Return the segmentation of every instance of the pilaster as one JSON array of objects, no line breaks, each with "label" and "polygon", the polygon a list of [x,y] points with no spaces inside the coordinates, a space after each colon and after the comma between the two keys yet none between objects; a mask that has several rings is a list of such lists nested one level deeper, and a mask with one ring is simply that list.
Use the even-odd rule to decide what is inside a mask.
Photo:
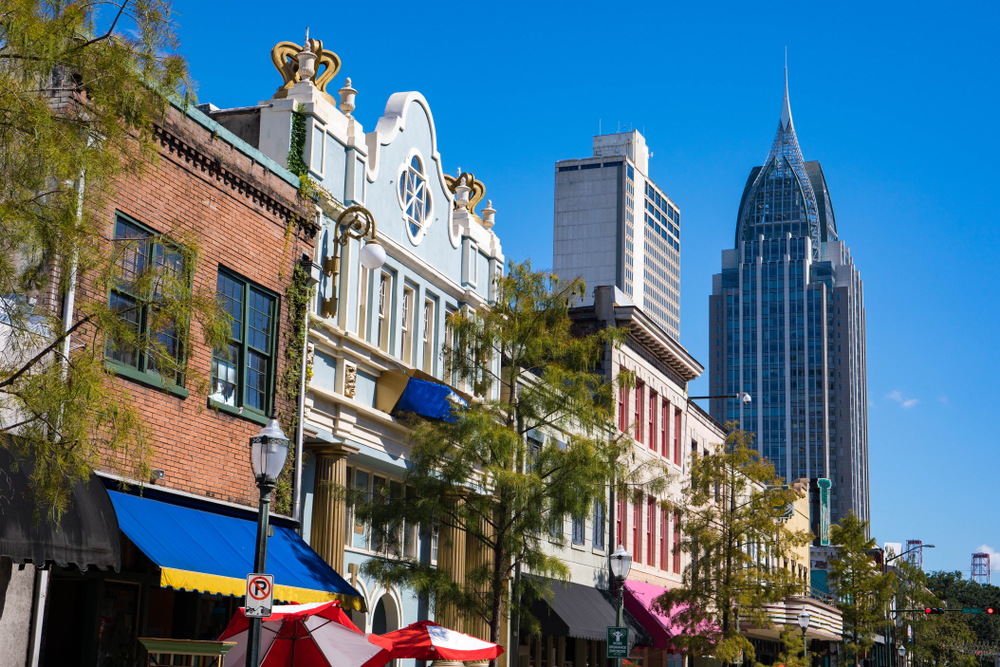
[{"label": "pilaster", "polygon": [[344,549],[346,538],[346,517],[347,457],[359,453],[359,448],[344,443],[324,446],[309,450],[316,460],[313,513],[310,546],[338,573],[343,574],[344,564]]}]

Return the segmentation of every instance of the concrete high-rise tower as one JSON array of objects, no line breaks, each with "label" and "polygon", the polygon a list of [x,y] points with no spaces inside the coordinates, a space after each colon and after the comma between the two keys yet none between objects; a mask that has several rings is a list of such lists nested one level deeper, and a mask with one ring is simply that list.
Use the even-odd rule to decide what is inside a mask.
[{"label": "concrete high-rise tower", "polygon": [[[736,421],[754,435],[756,447],[786,481],[807,478],[830,492],[811,494],[813,533],[821,535],[821,517],[835,523],[850,510],[865,520],[869,515],[869,490],[866,385],[865,318],[862,282],[846,244],[839,238],[831,198],[820,162],[805,162],[797,140],[790,109],[786,69],[784,97],[778,129],[764,166],[751,169],[740,203],[733,247],[722,252],[722,272],[714,276],[710,305],[710,394],[731,395],[746,391],[753,397],[749,406],[732,399],[710,401],[710,414],[722,422]],[[820,511],[820,496],[829,501],[829,518]]]},{"label": "concrete high-rise tower", "polygon": [[637,305],[674,339],[679,339],[680,311],[680,210],[648,176],[649,151],[641,133],[634,131],[595,136],[593,140],[593,157],[561,161],[556,163],[553,271],[564,280],[583,277],[589,291],[583,305],[593,304],[593,291],[597,286],[613,285],[625,292]]}]

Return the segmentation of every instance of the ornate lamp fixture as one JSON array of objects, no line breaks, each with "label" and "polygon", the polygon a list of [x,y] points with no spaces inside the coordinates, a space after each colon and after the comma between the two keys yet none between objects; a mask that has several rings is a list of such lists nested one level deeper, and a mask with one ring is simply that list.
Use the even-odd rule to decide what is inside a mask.
[{"label": "ornate lamp fixture", "polygon": [[370,270],[380,268],[384,263],[386,256],[385,250],[377,240],[375,219],[369,210],[357,204],[348,208],[341,213],[334,225],[334,254],[323,259],[323,270],[326,276],[333,276],[331,298],[322,298],[321,313],[324,317],[333,317],[337,310],[339,283],[339,276],[341,272],[342,256],[341,249],[352,239],[362,241],[370,235],[370,240],[361,248],[360,261],[363,267]]}]

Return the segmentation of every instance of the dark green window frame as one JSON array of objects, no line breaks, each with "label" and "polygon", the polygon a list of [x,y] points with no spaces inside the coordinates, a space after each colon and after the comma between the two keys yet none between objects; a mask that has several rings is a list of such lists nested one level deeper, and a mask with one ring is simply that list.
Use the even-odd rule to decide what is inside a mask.
[{"label": "dark green window frame", "polygon": [[215,408],[265,424],[274,404],[277,356],[278,320],[280,302],[278,295],[235,273],[220,266],[217,277],[217,298],[221,306],[232,318],[232,336],[225,350],[214,350],[212,355],[210,404]]},{"label": "dark green window frame", "polygon": [[[191,284],[190,266],[184,266],[184,259],[177,246],[162,242],[162,234],[119,211],[115,212],[111,242],[134,241],[134,248],[123,253],[120,263],[122,274],[109,289],[108,302],[112,308],[121,308],[123,320],[131,323],[141,338],[150,336],[151,306],[145,298],[133,291],[129,276],[139,274],[147,269],[149,262],[174,262],[177,270],[185,275],[189,288]],[[159,332],[160,343],[173,350],[179,367],[172,377],[164,377],[156,367],[155,362],[143,349],[108,342],[104,350],[107,367],[119,375],[149,386],[166,389],[182,397],[186,397],[184,365],[185,342],[188,331],[188,322],[174,326],[172,331]],[[138,243],[142,239],[146,239],[146,243]]]}]

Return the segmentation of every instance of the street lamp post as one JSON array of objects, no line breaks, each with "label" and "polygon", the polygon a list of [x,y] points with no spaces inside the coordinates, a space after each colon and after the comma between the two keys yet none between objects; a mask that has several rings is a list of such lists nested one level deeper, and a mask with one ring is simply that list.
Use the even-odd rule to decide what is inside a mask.
[{"label": "street lamp post", "polygon": [[[887,571],[890,563],[895,560],[910,553],[927,548],[935,548],[934,544],[921,544],[886,559],[883,564],[883,571]],[[886,641],[888,641],[889,631],[892,630],[895,637],[895,624],[890,625],[890,619],[887,611],[886,618]],[[901,644],[899,655],[901,659],[904,656],[905,648]],[[886,658],[886,662],[891,662],[891,653],[887,653]]]},{"label": "street lamp post", "polygon": [[905,667],[905,661],[906,649],[904,645],[900,644],[898,648],[898,653],[900,660],[900,665]]},{"label": "street lamp post", "polygon": [[343,257],[342,250],[352,239],[361,241],[370,236],[370,238],[361,249],[359,259],[362,266],[369,270],[378,269],[383,265],[386,258],[385,250],[378,241],[375,219],[371,212],[357,204],[344,210],[333,225],[334,238],[333,236],[334,255],[323,259],[323,270],[326,276],[332,277],[331,297],[321,299],[321,312],[325,318],[336,316],[339,294],[339,279]]},{"label": "street lamp post", "polygon": [[[610,566],[617,585],[617,618],[616,622],[618,627],[624,626],[624,613],[623,609],[624,595],[624,583],[630,569],[632,561],[632,556],[626,550],[623,545],[618,545],[617,550],[610,556]],[[616,667],[621,667],[621,658],[616,658],[615,663]]]},{"label": "street lamp post", "polygon": [[[282,431],[274,413],[266,426],[255,436],[250,438],[251,461],[256,483],[260,491],[254,567],[254,574],[264,574],[266,567],[267,543],[269,528],[269,509],[272,492],[286,460],[289,442]],[[246,667],[259,667],[260,636],[262,619],[256,617],[249,620],[248,643]]]},{"label": "street lamp post", "polygon": [[806,612],[798,614],[798,625],[800,626],[802,634],[804,657],[808,663],[809,656],[808,651],[808,646],[806,637],[806,633],[810,623],[810,614]]}]

